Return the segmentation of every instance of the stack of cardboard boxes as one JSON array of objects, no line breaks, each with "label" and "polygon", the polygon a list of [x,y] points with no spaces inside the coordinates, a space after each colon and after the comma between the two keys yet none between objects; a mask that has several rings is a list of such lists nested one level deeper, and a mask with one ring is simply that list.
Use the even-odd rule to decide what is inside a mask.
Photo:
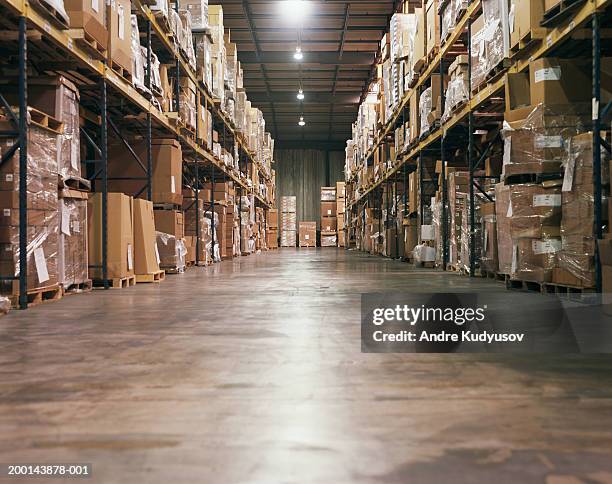
[{"label": "stack of cardboard boxes", "polygon": [[310,221],[303,221],[299,223],[299,247],[304,248],[312,247],[316,247],[317,229],[317,223]]},{"label": "stack of cardboard boxes", "polygon": [[346,247],[346,232],[345,228],[346,222],[346,184],[343,182],[336,182],[336,204],[337,218],[338,240],[338,247]]},{"label": "stack of cardboard boxes", "polygon": [[266,244],[268,249],[277,249],[279,240],[278,227],[278,218],[279,214],[277,209],[269,209],[266,213]]},{"label": "stack of cardboard boxes", "polygon": [[296,196],[281,196],[281,203],[280,213],[281,221],[281,226],[280,243],[281,247],[296,247],[297,242],[296,237],[297,220],[296,207]]},{"label": "stack of cardboard boxes", "polygon": [[338,229],[337,216],[336,189],[335,187],[321,187],[321,247],[336,247],[338,239],[337,234]]}]

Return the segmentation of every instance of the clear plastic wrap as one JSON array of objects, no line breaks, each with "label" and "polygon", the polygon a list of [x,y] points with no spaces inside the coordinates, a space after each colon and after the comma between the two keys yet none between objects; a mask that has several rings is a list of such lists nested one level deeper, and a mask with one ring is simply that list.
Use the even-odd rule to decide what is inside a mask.
[{"label": "clear plastic wrap", "polygon": [[444,113],[442,117],[442,121],[446,121],[452,114],[456,107],[468,101],[470,97],[469,88],[469,82],[467,73],[460,72],[449,81],[446,93],[445,108]]},{"label": "clear plastic wrap", "polygon": [[432,89],[433,88],[429,87],[422,92],[419,99],[419,108],[421,121],[420,130],[420,135],[422,136],[428,132],[430,128],[429,119],[428,117],[432,110]]},{"label": "clear plastic wrap", "polygon": [[511,187],[499,182],[495,187],[497,234],[499,272],[503,274],[510,274],[512,269],[512,250],[513,252],[512,238],[510,230],[510,219],[509,215],[510,199],[510,191]]},{"label": "clear plastic wrap", "polygon": [[337,235],[321,235],[321,247],[336,247],[338,242],[338,240]]},{"label": "clear plastic wrap", "polygon": [[193,38],[197,71],[207,87],[211,90],[213,85],[212,72],[212,65],[211,42],[207,34],[194,34]]},{"label": "clear plastic wrap", "polygon": [[182,49],[187,58],[189,64],[195,72],[197,67],[194,48],[192,30],[192,17],[190,11],[186,10],[179,10],[179,15],[181,20],[183,36],[180,43]]},{"label": "clear plastic wrap", "polygon": [[132,68],[132,81],[135,87],[148,93],[149,91],[145,84],[146,48],[143,56],[143,47],[140,43],[140,37],[138,27],[138,20],[136,15],[131,15],[131,46]]},{"label": "clear plastic wrap", "polygon": [[297,200],[295,196],[282,196],[281,199],[280,207],[281,209],[281,213],[295,213],[296,211],[296,202]]},{"label": "clear plastic wrap", "polygon": [[297,243],[297,238],[295,230],[281,230],[280,237],[280,243],[281,247],[296,247]]},{"label": "clear plastic wrap", "polygon": [[[57,150],[58,146],[57,134],[31,124],[28,131],[28,169],[27,192],[28,214],[27,243],[27,281],[29,290],[57,285],[58,281],[58,164]],[[19,260],[19,149],[0,168],[0,275],[6,277],[18,277],[20,273]],[[1,281],[2,294],[18,294],[18,281]],[[0,141],[0,152],[4,153],[16,140],[6,138]]]},{"label": "clear plastic wrap", "polygon": [[179,0],[179,9],[183,9],[189,11],[192,19],[191,26],[192,29],[204,29],[208,28],[208,0]]},{"label": "clear plastic wrap", "polygon": [[[468,198],[463,207],[461,223],[462,223],[461,235],[460,260],[462,267],[465,271],[470,271],[470,247],[471,243],[470,210],[470,204]],[[475,198],[475,215],[474,238],[475,244],[474,248],[476,268],[479,268],[483,252],[483,230],[482,219],[480,213],[480,200]]]},{"label": "clear plastic wrap", "polygon": [[456,24],[456,8],[457,6],[455,0],[448,0],[444,5],[441,10],[441,41],[444,42],[448,36],[452,33]]},{"label": "clear plastic wrap", "polygon": [[510,218],[509,225],[512,239],[527,238],[540,238],[559,237],[560,231],[562,197],[560,187],[544,187],[538,184],[520,184],[509,186],[510,194],[509,204],[506,215]]},{"label": "clear plastic wrap", "polygon": [[562,164],[565,159],[570,138],[581,132],[587,131],[590,126],[590,106],[580,104],[570,105],[548,105],[538,104],[527,114],[525,119],[508,122],[504,122],[502,134],[504,141],[503,172],[504,178],[516,175],[531,174],[562,174]]},{"label": "clear plastic wrap", "polygon": [[547,238],[541,239],[527,238],[513,240],[511,275],[513,279],[538,282],[550,282],[552,278],[552,272],[557,264],[557,254],[561,249],[562,244],[560,238]]},{"label": "clear plastic wrap", "polygon": [[509,47],[509,33],[504,26],[507,25],[507,5],[504,9],[503,3],[505,0],[482,0],[483,14],[472,26],[472,37],[471,41],[472,47],[472,91],[486,80],[489,73],[499,65],[506,56],[508,45]]},{"label": "clear plastic wrap", "polygon": [[59,75],[56,96],[58,107],[56,103],[56,115],[63,124],[63,129],[62,133],[58,135],[58,147],[59,153],[58,168],[60,176],[65,180],[71,178],[81,178],[80,143],[80,134],[79,93],[77,87],[71,82]]},{"label": "clear plastic wrap", "polygon": [[420,244],[415,247],[413,251],[413,255],[415,263],[419,263],[436,262],[436,249],[424,244]]},{"label": "clear plastic wrap", "polygon": [[86,283],[89,278],[88,269],[87,210],[87,199],[60,198],[59,203],[59,221],[60,225],[58,243],[58,282],[67,288],[73,285]]},{"label": "clear plastic wrap", "polygon": [[481,205],[481,218],[480,222],[482,227],[480,241],[482,249],[480,263],[482,270],[491,273],[497,273],[499,269],[497,233],[497,219],[495,211],[495,202],[483,202]]},{"label": "clear plastic wrap", "polygon": [[184,240],[179,238],[177,239],[174,235],[168,234],[162,232],[156,231],[156,244],[159,257],[159,262],[160,268],[175,271],[180,273],[185,271],[186,264],[186,259],[187,251]]}]

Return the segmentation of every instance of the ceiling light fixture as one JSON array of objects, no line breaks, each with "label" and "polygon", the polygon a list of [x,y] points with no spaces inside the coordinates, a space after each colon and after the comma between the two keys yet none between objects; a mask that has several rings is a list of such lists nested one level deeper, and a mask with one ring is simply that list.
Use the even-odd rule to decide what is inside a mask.
[{"label": "ceiling light fixture", "polygon": [[300,120],[299,120],[298,124],[300,127],[304,127],[306,124],[305,120],[304,122],[304,117],[302,116],[300,116]]},{"label": "ceiling light fixture", "polygon": [[302,60],[303,59],[303,55],[301,47],[297,46],[299,47],[296,47],[296,50],[294,54],[294,59],[298,60]]},{"label": "ceiling light fixture", "polygon": [[301,101],[305,99],[305,97],[304,93],[302,89],[299,89],[297,96],[297,99]]},{"label": "ceiling light fixture", "polygon": [[308,14],[310,10],[311,6],[309,2],[304,0],[285,0],[280,3],[280,7],[282,15],[289,21],[294,23],[301,22]]}]

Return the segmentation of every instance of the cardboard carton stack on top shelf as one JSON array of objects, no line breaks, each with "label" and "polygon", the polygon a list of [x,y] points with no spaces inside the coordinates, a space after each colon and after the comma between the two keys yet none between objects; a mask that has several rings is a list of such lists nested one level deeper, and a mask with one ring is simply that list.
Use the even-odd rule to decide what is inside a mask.
[{"label": "cardboard carton stack on top shelf", "polygon": [[338,247],[346,247],[346,232],[345,228],[346,224],[346,184],[343,182],[336,182],[336,206],[337,218],[338,240]]},{"label": "cardboard carton stack on top shelf", "polygon": [[280,243],[281,247],[296,247],[297,242],[296,237],[297,220],[296,207],[296,196],[282,196],[281,199],[280,215],[281,219],[281,226]]},{"label": "cardboard carton stack on top shelf", "polygon": [[337,220],[336,187],[321,187],[321,247],[333,247],[337,246],[337,233],[338,227]]}]

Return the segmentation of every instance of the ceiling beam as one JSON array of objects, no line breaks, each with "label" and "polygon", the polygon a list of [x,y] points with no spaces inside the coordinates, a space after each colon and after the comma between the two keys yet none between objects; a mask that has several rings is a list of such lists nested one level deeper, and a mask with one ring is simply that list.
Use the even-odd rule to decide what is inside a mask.
[{"label": "ceiling beam", "polygon": [[[275,150],[298,149],[310,149],[328,151],[344,151],[346,147],[346,143],[343,141],[317,140],[297,140],[287,139],[285,140],[281,140],[275,141]],[[282,162],[282,158],[278,160]]]},{"label": "ceiling beam", "polygon": [[[343,92],[334,94],[330,92],[311,92],[305,91],[305,104],[326,104],[330,103],[347,104],[358,104],[360,99],[360,92],[346,93]],[[295,91],[274,91],[269,93],[260,91],[252,91],[248,93],[248,98],[251,102],[258,103],[266,102],[277,103],[296,103],[296,109],[299,103],[296,97],[297,88]]]},{"label": "ceiling beam", "polygon": [[[371,66],[375,59],[374,53],[354,52],[344,52],[341,57],[338,52],[326,52],[304,51],[304,59],[300,62],[304,65],[310,64],[331,65],[346,65]],[[275,51],[261,52],[258,59],[257,52],[239,52],[239,59],[242,64],[258,63],[269,64],[289,64],[296,63],[293,57],[294,51]]]}]

